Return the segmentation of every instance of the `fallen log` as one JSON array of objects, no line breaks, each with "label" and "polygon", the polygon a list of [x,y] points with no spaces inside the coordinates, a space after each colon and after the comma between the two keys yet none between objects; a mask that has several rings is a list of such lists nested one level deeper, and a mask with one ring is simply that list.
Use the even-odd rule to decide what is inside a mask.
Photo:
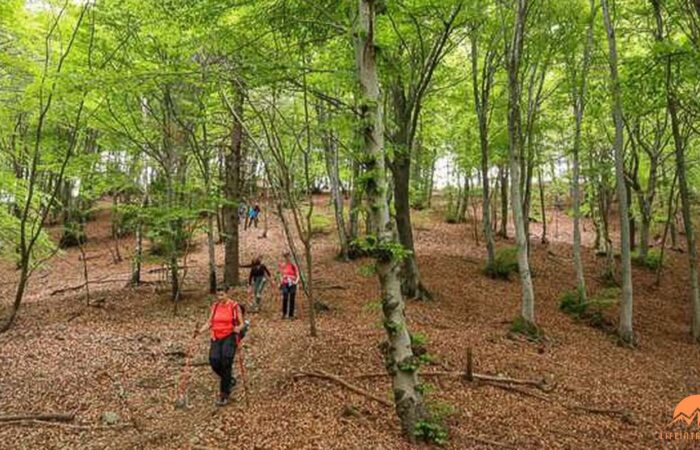
[{"label": "fallen log", "polygon": [[377,396],[361,388],[350,383],[336,375],[320,370],[308,372],[298,372],[293,375],[294,380],[304,377],[310,377],[329,380],[334,382],[346,388],[351,391],[371,399],[388,407],[394,407],[393,403],[387,400]]},{"label": "fallen log", "polygon": [[60,422],[68,422],[73,421],[75,417],[75,412],[69,413],[28,413],[9,415],[0,416],[0,422],[8,422],[28,420],[53,421]]}]

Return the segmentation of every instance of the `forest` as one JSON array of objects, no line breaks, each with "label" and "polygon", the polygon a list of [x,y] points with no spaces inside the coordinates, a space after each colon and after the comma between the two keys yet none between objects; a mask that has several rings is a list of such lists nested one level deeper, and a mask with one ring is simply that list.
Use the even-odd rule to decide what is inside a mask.
[{"label": "forest", "polygon": [[700,442],[700,291],[697,235],[700,187],[700,0],[1,0],[0,5],[0,448],[366,449],[473,448],[690,448]]}]

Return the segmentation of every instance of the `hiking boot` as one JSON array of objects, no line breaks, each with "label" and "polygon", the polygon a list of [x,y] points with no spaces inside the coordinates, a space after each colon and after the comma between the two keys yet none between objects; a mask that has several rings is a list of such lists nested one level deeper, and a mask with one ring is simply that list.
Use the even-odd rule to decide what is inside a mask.
[{"label": "hiking boot", "polygon": [[220,394],[219,398],[216,403],[217,406],[222,407],[228,404],[229,400],[229,395],[227,394],[221,393],[223,394]]}]

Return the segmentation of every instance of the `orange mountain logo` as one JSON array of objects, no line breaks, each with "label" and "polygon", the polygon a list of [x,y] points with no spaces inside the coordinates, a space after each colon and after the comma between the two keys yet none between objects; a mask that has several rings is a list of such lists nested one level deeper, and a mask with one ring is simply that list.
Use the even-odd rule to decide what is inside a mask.
[{"label": "orange mountain logo", "polygon": [[673,414],[673,419],[668,424],[664,430],[660,430],[658,434],[659,439],[663,441],[700,441],[700,395],[691,395],[680,401],[675,408]]},{"label": "orange mountain logo", "polygon": [[676,407],[673,414],[673,419],[669,425],[671,426],[682,423],[689,427],[694,423],[700,428],[700,395],[692,395],[681,400]]}]

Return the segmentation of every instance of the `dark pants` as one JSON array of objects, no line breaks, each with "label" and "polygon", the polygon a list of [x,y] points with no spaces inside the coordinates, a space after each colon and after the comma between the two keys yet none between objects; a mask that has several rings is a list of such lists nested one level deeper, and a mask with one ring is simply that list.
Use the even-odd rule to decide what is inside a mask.
[{"label": "dark pants", "polygon": [[283,316],[294,317],[294,311],[296,291],[296,285],[283,284],[282,286],[283,308],[282,312]]},{"label": "dark pants", "polygon": [[230,395],[232,387],[235,383],[235,379],[233,376],[233,362],[235,357],[236,347],[236,334],[234,333],[220,340],[212,340],[210,348],[209,361],[213,370],[220,378],[220,392],[225,395]]}]

